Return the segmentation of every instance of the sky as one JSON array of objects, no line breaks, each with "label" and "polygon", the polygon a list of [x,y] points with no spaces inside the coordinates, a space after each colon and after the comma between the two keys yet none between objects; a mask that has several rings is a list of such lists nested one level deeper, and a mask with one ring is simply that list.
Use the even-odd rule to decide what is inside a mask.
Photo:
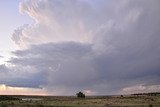
[{"label": "sky", "polygon": [[19,4],[20,0],[2,0],[0,4],[0,11],[1,15],[0,26],[1,31],[0,32],[0,53],[1,57],[2,55],[6,57],[1,58],[0,63],[1,64],[3,64],[6,59],[7,61],[10,56],[10,51],[12,51],[18,49],[18,46],[15,45],[14,41],[12,41],[11,37],[14,30],[16,28],[26,23],[31,23],[32,21],[32,19],[25,15],[20,14],[19,11]]},{"label": "sky", "polygon": [[0,24],[0,94],[41,95],[74,95],[78,92],[81,91],[88,95],[104,95],[127,94],[147,92],[160,92],[160,19],[160,1],[158,0],[79,0],[13,0],[3,0],[0,4],[0,14],[1,12]]}]

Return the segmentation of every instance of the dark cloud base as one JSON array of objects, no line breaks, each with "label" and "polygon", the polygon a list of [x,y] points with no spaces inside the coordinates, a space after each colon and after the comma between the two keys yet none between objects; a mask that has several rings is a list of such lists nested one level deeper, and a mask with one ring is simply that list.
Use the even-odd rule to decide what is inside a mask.
[{"label": "dark cloud base", "polygon": [[[123,51],[115,54],[106,54],[104,53],[100,55],[95,52],[93,48],[93,45],[89,44],[84,44],[72,42],[65,42],[63,43],[55,44],[53,43],[37,45],[32,45],[29,49],[23,50],[18,50],[13,52],[16,57],[12,58],[8,63],[17,66],[9,68],[4,65],[0,67],[2,72],[0,73],[5,76],[0,81],[3,84],[16,87],[25,87],[42,88],[47,87],[48,90],[58,90],[58,88],[68,91],[68,94],[72,94],[78,90],[87,90],[85,89],[91,90],[97,94],[113,94],[117,92],[125,87],[133,86],[139,84],[159,84],[159,79],[160,75],[158,69],[160,69],[158,65],[159,63],[154,58],[154,63],[146,58],[136,58],[137,54],[131,56],[130,58],[129,54]],[[122,53],[124,56],[119,57]],[[134,59],[131,58],[134,57]]]}]

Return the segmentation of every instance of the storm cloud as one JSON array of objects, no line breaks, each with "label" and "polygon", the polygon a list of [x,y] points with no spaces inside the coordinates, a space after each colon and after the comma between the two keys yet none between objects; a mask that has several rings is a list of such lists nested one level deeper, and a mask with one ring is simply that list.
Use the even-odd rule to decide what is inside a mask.
[{"label": "storm cloud", "polygon": [[[94,94],[98,95],[103,94],[111,94],[156,91],[160,91],[159,84],[160,86],[160,35],[160,13],[159,0],[123,0],[119,1],[115,0],[69,0],[65,1],[55,0],[28,0],[20,3],[20,11],[24,14],[29,15],[34,21],[32,24],[23,26],[15,30],[11,39],[19,46],[23,48],[22,49],[12,52],[15,56],[8,61],[8,65],[1,65],[0,68],[1,72],[6,78],[10,78],[11,82],[0,78],[0,83],[1,83],[11,86],[26,87],[43,88],[47,89],[49,94],[56,93],[59,95],[65,95],[63,94],[71,95],[80,90],[89,90]],[[16,72],[20,74],[18,78]],[[148,86],[149,90],[145,90]]]}]

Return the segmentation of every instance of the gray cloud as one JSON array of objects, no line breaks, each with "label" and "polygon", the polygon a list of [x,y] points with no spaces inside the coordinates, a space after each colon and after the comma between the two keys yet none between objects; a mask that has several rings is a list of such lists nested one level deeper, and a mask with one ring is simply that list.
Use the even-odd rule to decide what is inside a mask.
[{"label": "gray cloud", "polygon": [[[130,86],[129,91],[140,85],[159,85],[160,69],[160,42],[159,32],[160,24],[160,17],[159,13],[160,9],[159,4],[160,4],[159,0],[147,0],[149,1],[141,0],[129,0],[118,1],[114,0],[103,0],[90,2],[90,0],[71,0],[65,1],[51,0],[49,1],[43,0],[38,1],[30,0],[21,3],[20,7],[22,12],[32,17],[35,21],[35,23],[20,28],[14,31],[12,38],[19,46],[28,46],[28,49],[22,50],[18,50],[12,53],[17,57],[14,57],[7,62],[16,66],[14,72],[21,71],[21,78],[17,79],[16,75],[12,74],[16,82],[8,82],[9,85],[15,86],[46,87],[51,94],[52,90],[58,94],[65,94],[63,93],[72,94],[78,90],[90,90],[94,92],[94,94],[115,94],[122,91],[126,92],[129,88],[125,88]],[[22,85],[20,81],[16,80],[21,80],[26,85]],[[4,66],[0,68],[4,72]],[[145,91],[139,88],[140,92]],[[154,90],[153,86],[150,91]],[[10,67],[6,69],[14,69]],[[27,83],[33,83],[32,85]]]},{"label": "gray cloud", "polygon": [[[97,94],[112,94],[117,92],[125,87],[132,86],[139,84],[159,84],[159,61],[155,59],[149,61],[147,58],[141,58],[137,57],[137,54],[130,56],[130,53],[125,51],[119,52],[112,54],[102,54],[100,55],[96,53],[94,49],[94,45],[77,43],[78,42],[64,42],[66,43],[53,44],[55,43],[44,44],[31,46],[31,48],[26,50],[21,50],[13,52],[16,56],[16,57],[7,62],[16,65],[20,68],[22,67],[25,70],[20,70],[23,71],[28,71],[29,75],[25,72],[22,74],[28,77],[25,81],[24,77],[15,79],[19,80],[23,80],[21,82],[15,82],[8,84],[13,86],[26,86],[26,87],[30,86],[35,87],[43,87],[47,88],[49,92],[56,91],[60,94],[66,93],[68,90],[67,94],[72,94],[78,90],[90,89]],[[31,85],[27,83],[34,83]],[[152,64],[153,60],[154,60],[154,64]]]},{"label": "gray cloud", "polygon": [[[63,87],[67,89],[69,86],[71,90],[74,87],[78,87],[83,89],[86,85],[92,83],[96,75],[96,71],[92,68],[91,62],[92,58],[92,52],[91,45],[89,44],[84,44],[71,42],[68,42],[64,43],[55,44],[51,43],[47,44],[35,45],[31,46],[31,48],[26,50],[21,50],[13,52],[13,53],[16,57],[7,62],[18,67],[14,68],[17,70],[17,69],[22,72],[21,78],[15,77],[17,80],[13,80],[13,83],[8,83],[8,85],[25,87],[48,87],[49,90],[53,88],[53,89],[57,89],[57,87]],[[20,83],[16,81],[18,80],[22,80]],[[24,75],[28,77],[24,79]],[[85,84],[84,84],[87,80],[89,82]],[[32,86],[31,84],[27,83],[32,83]],[[15,73],[17,74],[16,70]],[[21,84],[22,81],[23,84]]]},{"label": "gray cloud", "polygon": [[[35,69],[28,66],[19,66],[17,65],[14,67],[4,65],[0,65],[0,73],[1,77],[0,80],[0,84],[4,84],[9,86],[18,87],[26,87],[37,88],[41,88],[40,85],[45,83],[45,74],[42,72],[36,72],[33,70]],[[31,70],[32,72],[29,71]]]}]

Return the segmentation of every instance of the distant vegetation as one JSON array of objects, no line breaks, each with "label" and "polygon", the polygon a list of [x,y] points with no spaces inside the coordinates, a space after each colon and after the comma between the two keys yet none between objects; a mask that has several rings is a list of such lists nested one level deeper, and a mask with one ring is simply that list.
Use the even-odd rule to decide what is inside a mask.
[{"label": "distant vegetation", "polygon": [[20,100],[22,99],[10,96],[1,95],[0,97],[0,101],[11,100]]},{"label": "distant vegetation", "polygon": [[134,95],[140,96],[143,95],[154,96],[158,96],[159,95],[160,97],[160,92],[152,92],[150,93],[141,93],[131,94]]},{"label": "distant vegetation", "polygon": [[85,94],[81,92],[79,92],[76,94],[78,98],[85,98]]}]

